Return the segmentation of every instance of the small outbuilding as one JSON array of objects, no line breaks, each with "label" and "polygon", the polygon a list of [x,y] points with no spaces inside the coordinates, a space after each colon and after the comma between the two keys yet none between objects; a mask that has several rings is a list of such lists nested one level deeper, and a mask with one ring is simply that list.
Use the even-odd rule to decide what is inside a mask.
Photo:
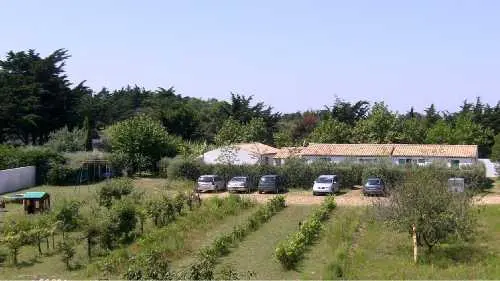
[{"label": "small outbuilding", "polygon": [[450,178],[448,181],[448,190],[451,192],[464,192],[465,188],[465,182],[464,178]]},{"label": "small outbuilding", "polygon": [[50,209],[50,195],[46,192],[26,192],[23,196],[22,200],[25,213],[30,214],[40,213],[46,211]]}]

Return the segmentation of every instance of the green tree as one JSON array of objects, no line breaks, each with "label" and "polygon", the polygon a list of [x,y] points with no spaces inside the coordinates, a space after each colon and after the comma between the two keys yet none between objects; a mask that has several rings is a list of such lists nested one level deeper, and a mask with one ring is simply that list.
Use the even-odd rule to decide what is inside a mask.
[{"label": "green tree", "polygon": [[473,211],[473,196],[467,192],[461,193],[456,193],[448,191],[447,179],[447,175],[434,167],[429,167],[412,171],[405,182],[396,189],[392,189],[388,204],[379,206],[381,212],[389,225],[402,232],[408,232],[412,233],[412,227],[415,226],[418,246],[426,246],[429,251],[436,245],[442,242],[447,241],[451,238],[459,239],[467,241],[473,238],[477,221]]},{"label": "green tree", "polygon": [[439,120],[427,131],[426,142],[426,143],[435,144],[449,144],[453,142],[452,137],[452,128],[443,120]]},{"label": "green tree", "polygon": [[44,215],[42,215],[38,217],[32,222],[30,229],[27,234],[30,238],[31,242],[37,246],[39,255],[41,256],[42,254],[42,250],[41,245],[44,240],[46,240],[50,233],[49,228],[49,220],[48,216]]},{"label": "green tree", "polygon": [[366,114],[368,113],[369,109],[369,102],[362,100],[356,102],[356,103],[352,104],[341,99],[337,97],[333,106],[330,107],[326,106],[326,110],[328,111],[330,116],[334,119],[346,124],[353,126],[357,122],[361,120],[366,118]]},{"label": "green tree", "polygon": [[351,127],[344,123],[330,117],[326,117],[324,120],[320,121],[319,125],[317,126],[309,137],[309,141],[317,143],[349,143],[351,136]]},{"label": "green tree", "polygon": [[472,120],[472,113],[466,114],[460,114],[455,122],[455,126],[453,131],[452,144],[473,144],[484,145],[488,143],[493,134],[492,130],[488,128],[483,128],[480,124],[476,123]]},{"label": "green tree", "polygon": [[133,166],[134,172],[138,170],[142,160],[147,159],[149,166],[155,170],[157,163],[162,157],[169,156],[175,156],[177,151],[178,139],[169,135],[159,121],[156,120],[143,114],[140,114],[129,119],[117,123],[106,130],[112,146],[113,151],[123,153],[128,156]]},{"label": "green tree", "polygon": [[409,119],[402,119],[404,120],[399,119],[396,123],[395,130],[395,135],[394,140],[398,143],[414,143],[419,144],[424,143],[427,134],[427,130],[423,121],[414,117]]},{"label": "green tree", "polygon": [[70,241],[70,239],[65,239],[65,240],[58,242],[58,249],[61,253],[61,260],[65,263],[66,267],[67,270],[71,270],[71,261],[74,256],[75,256],[76,252],[75,248],[74,241]]},{"label": "green tree", "polygon": [[83,129],[85,133],[84,141],[85,145],[85,150],[88,151],[92,151],[92,129],[90,121],[87,115],[84,120]]},{"label": "green tree", "polygon": [[500,162],[500,133],[496,135],[494,139],[494,144],[492,148],[491,159],[493,161],[495,161]]},{"label": "green tree", "polygon": [[7,139],[20,140],[26,144],[42,144],[46,142],[50,133],[66,125],[70,127],[78,124],[78,107],[83,93],[80,89],[82,83],[73,89],[70,88],[70,83],[64,71],[65,62],[70,57],[65,49],[58,49],[48,56],[43,58],[33,50],[17,52],[9,51],[4,61],[0,59],[0,98],[3,102],[0,111],[0,123],[2,127],[0,139]]},{"label": "green tree", "polygon": [[389,143],[393,140],[395,133],[396,116],[388,108],[383,102],[379,103],[375,103],[371,110],[371,111],[367,118],[358,122],[354,129],[353,137],[356,142],[363,143]]},{"label": "green tree", "polygon": [[238,121],[234,119],[227,119],[222,127],[217,134],[215,138],[216,144],[221,145],[225,145],[237,143],[250,142],[256,142],[265,141],[266,130],[264,120],[261,118],[255,118],[250,120],[248,124],[243,124]]},{"label": "green tree", "polygon": [[233,143],[239,143],[243,142],[244,138],[243,128],[240,123],[236,120],[230,118],[225,121],[222,127],[219,131],[215,137],[215,143],[219,145],[221,145]]},{"label": "green tree", "polygon": [[188,139],[192,140],[200,138],[199,125],[200,122],[198,113],[187,100],[176,94],[174,88],[165,89],[161,87],[158,91],[154,92],[152,97],[146,102],[150,110],[151,115],[160,120],[163,125],[169,133],[182,137],[184,139]]},{"label": "green tree", "polygon": [[424,109],[425,115],[425,123],[427,128],[429,128],[433,127],[436,123],[437,122],[442,119],[438,112],[435,108],[434,104],[431,104],[428,108]]},{"label": "green tree", "polygon": [[79,225],[81,217],[79,211],[80,206],[80,202],[73,200],[68,201],[64,199],[55,212],[55,218],[58,223],[59,229],[62,233],[64,239],[66,233],[76,229]]}]

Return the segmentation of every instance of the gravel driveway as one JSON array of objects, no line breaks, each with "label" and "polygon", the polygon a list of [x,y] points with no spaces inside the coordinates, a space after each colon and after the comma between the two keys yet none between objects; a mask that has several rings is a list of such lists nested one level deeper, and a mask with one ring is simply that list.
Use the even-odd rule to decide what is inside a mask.
[{"label": "gravel driveway", "polygon": [[[340,206],[366,206],[378,201],[386,201],[388,198],[380,197],[367,197],[363,196],[359,188],[351,190],[346,193],[342,193],[335,196],[336,203]],[[320,204],[324,198],[323,196],[313,196],[311,192],[307,191],[294,191],[283,194],[285,196],[287,204],[300,204],[309,205]],[[496,194],[489,194],[478,198],[478,204],[500,204],[500,195]],[[251,198],[259,202],[265,202],[270,198],[276,195],[272,194],[260,194],[256,193],[244,194],[239,194],[243,196]],[[214,196],[224,197],[229,195],[228,191],[221,193],[200,193],[201,198],[208,198]]]}]

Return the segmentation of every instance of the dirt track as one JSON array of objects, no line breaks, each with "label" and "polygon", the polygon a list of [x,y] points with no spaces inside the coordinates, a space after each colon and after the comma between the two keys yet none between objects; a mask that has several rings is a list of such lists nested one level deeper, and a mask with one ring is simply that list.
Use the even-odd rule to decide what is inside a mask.
[{"label": "dirt track", "polygon": [[[345,193],[334,196],[338,205],[351,206],[364,206],[371,205],[372,203],[380,200],[384,202],[388,198],[378,197],[366,197],[362,195],[360,189],[356,189]],[[294,191],[282,195],[284,195],[288,204],[300,204],[309,205],[320,204],[324,198],[323,196],[313,196],[309,191]],[[496,194],[491,194],[477,198],[479,204],[500,204],[500,195]],[[275,195],[271,194],[264,194],[252,193],[250,194],[241,194],[242,196],[251,198],[259,202],[264,202]],[[229,192],[225,192],[221,193],[204,193],[200,194],[201,198],[208,198],[214,196],[228,196]]]}]

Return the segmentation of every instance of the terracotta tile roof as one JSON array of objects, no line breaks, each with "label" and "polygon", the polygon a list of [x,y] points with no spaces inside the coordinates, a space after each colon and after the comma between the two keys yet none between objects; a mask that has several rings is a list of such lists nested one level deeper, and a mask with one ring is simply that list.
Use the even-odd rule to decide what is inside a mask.
[{"label": "terracotta tile roof", "polygon": [[478,150],[477,145],[449,145],[427,144],[395,144],[394,147],[393,156],[419,156],[442,157],[446,157],[477,158],[478,154]]},{"label": "terracotta tile roof", "polygon": [[249,152],[261,155],[270,154],[275,154],[279,151],[276,148],[257,142],[253,143],[244,143],[236,144],[235,146],[243,150],[249,151]]},{"label": "terracotta tile roof", "polygon": [[306,156],[391,156],[392,150],[393,152],[394,145],[390,144],[322,144],[314,143],[306,147],[302,150],[301,155]]},{"label": "terracotta tile roof", "polygon": [[279,149],[274,158],[280,159],[284,159],[289,158],[293,156],[299,156],[304,148],[305,147],[284,147],[280,149]]}]

